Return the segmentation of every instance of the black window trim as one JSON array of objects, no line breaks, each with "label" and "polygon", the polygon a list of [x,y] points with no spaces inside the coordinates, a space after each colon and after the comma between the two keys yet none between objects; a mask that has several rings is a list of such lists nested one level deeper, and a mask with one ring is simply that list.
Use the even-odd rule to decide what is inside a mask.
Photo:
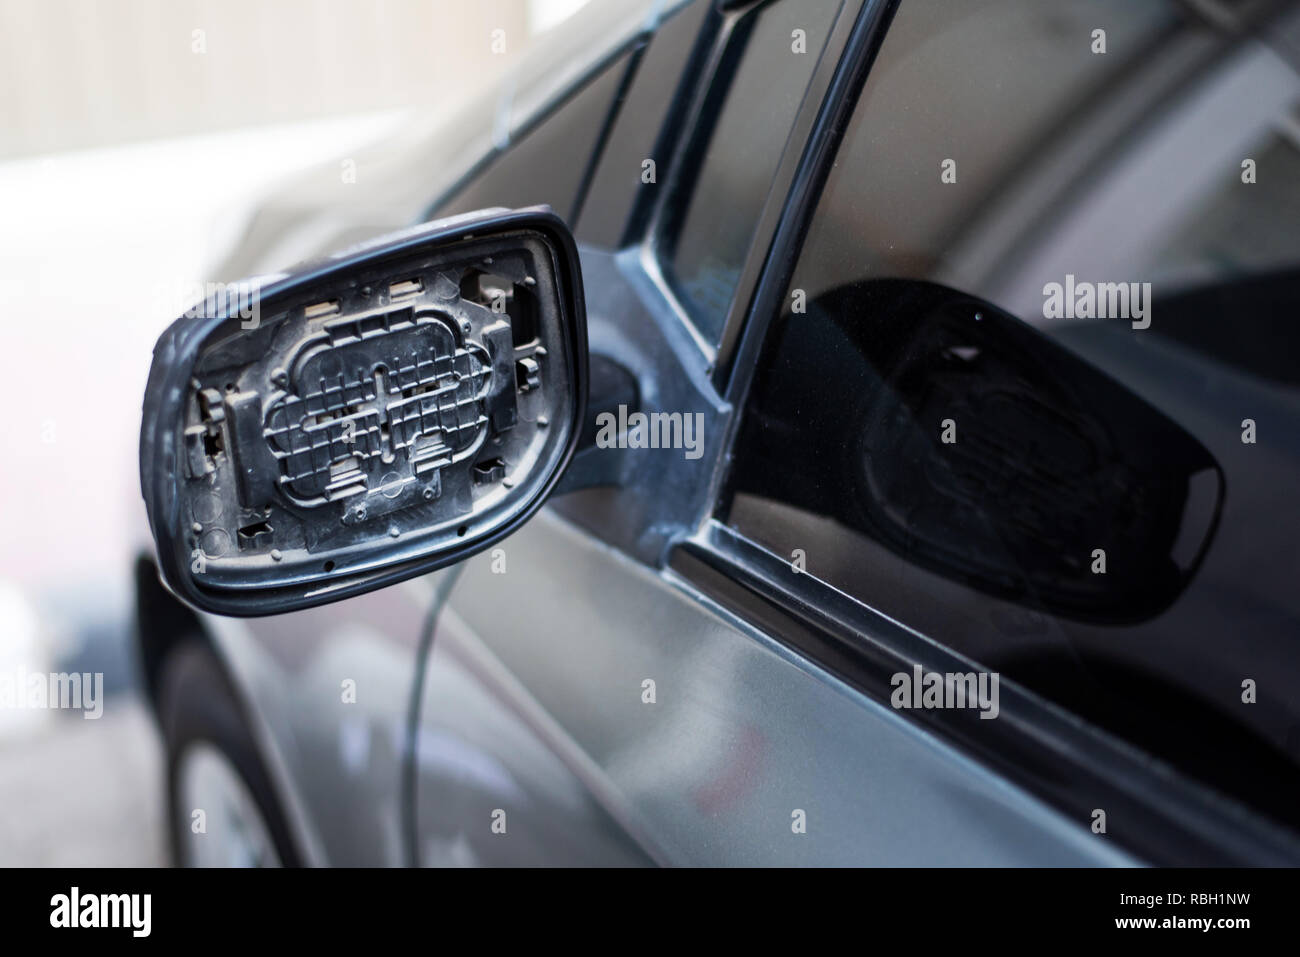
[{"label": "black window trim", "polygon": [[841,14],[834,33],[847,33],[841,56],[830,64],[824,94],[811,118],[802,116],[795,122],[809,126],[797,155],[784,157],[778,179],[788,181],[788,188],[780,194],[774,189],[762,219],[763,226],[771,230],[768,243],[755,242],[741,279],[754,277],[748,288],[741,282],[719,346],[714,375],[719,392],[738,407],[747,394],[754,368],[770,322],[777,315],[818,200],[865,79],[886,34],[900,0],[863,0],[854,19]]},{"label": "black window trim", "polygon": [[[693,167],[691,151],[698,148],[712,128],[713,119],[704,115],[713,83],[722,71],[739,22],[763,6],[796,0],[756,0],[745,4],[730,4],[714,12],[717,22],[705,28],[710,46],[694,81],[687,108],[672,133],[673,148],[667,164],[658,170],[661,184],[635,243],[638,269],[652,282],[658,297],[688,334],[710,367],[715,367],[722,351],[700,332],[691,313],[665,274],[663,260],[666,250],[664,228],[671,205],[679,201],[681,180]],[[803,163],[809,134],[815,129],[842,56],[851,40],[856,11],[867,5],[877,5],[880,0],[843,0],[785,143],[774,180],[764,204],[724,326],[722,344],[735,338],[761,275],[772,241],[790,200],[789,185],[794,182]]]}]

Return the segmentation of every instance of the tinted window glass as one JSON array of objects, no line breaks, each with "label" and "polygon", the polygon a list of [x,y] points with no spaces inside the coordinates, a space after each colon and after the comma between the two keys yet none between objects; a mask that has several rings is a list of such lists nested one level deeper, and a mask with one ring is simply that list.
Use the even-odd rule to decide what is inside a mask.
[{"label": "tinted window glass", "polygon": [[516,208],[540,204],[550,205],[561,217],[570,218],[617,92],[632,58],[628,53],[617,58],[496,157],[464,187],[439,206],[433,215],[448,216],[489,207]]},{"label": "tinted window glass", "polygon": [[579,242],[612,249],[629,240],[633,214],[643,203],[643,199],[655,189],[655,184],[642,182],[642,161],[667,151],[656,147],[665,132],[665,120],[676,107],[676,101],[701,34],[706,30],[706,17],[714,16],[710,0],[692,0],[660,25],[635,63],[630,84],[616,107],[617,115],[602,148],[592,181],[572,229]]},{"label": "tinted window glass", "polygon": [[770,330],[745,414],[722,516],[744,534],[784,556],[802,548],[809,573],[1276,816],[1300,822],[1300,588],[1300,513],[1293,504],[1300,464],[1300,136],[1300,79],[1271,48],[1234,30],[1219,35],[1189,7],[1168,1],[910,0],[902,4],[868,79],[817,208],[781,315]]},{"label": "tinted window glass", "polygon": [[779,0],[746,15],[735,27],[721,76],[732,72],[730,83],[715,81],[718,102],[709,103],[704,115],[718,117],[708,128],[707,141],[693,146],[693,159],[680,178],[684,193],[671,204],[676,218],[664,228],[672,244],[665,255],[667,270],[705,340],[717,342],[749,247],[791,128],[837,12],[841,0]]}]

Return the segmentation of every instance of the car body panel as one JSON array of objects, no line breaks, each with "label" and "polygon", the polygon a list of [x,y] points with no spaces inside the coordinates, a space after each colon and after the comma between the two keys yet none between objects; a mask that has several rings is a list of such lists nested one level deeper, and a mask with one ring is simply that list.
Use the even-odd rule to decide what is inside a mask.
[{"label": "car body panel", "polygon": [[336,604],[263,619],[237,619],[204,615],[204,627],[242,698],[245,713],[305,862],[345,866],[396,866],[409,863],[403,824],[401,783],[408,749],[412,688],[419,669],[420,644],[441,571]]},{"label": "car body panel", "polygon": [[[448,607],[554,721],[605,780],[592,791],[606,794],[613,812],[647,835],[651,853],[664,863],[731,865],[1118,865],[1132,858],[956,752],[892,710],[852,689],[760,632],[708,603],[670,572],[657,572],[610,548],[548,509],[504,543],[505,572],[494,572],[491,554],[470,558],[450,593]],[[456,721],[457,700],[427,696],[422,716],[421,739],[435,723]],[[430,770],[422,766],[419,809],[422,831],[440,810],[424,791]],[[806,812],[806,834],[792,829],[794,811]],[[654,680],[655,703],[646,702],[645,680]],[[536,800],[533,794],[513,795],[519,807]],[[489,831],[486,818],[471,825]]]}]

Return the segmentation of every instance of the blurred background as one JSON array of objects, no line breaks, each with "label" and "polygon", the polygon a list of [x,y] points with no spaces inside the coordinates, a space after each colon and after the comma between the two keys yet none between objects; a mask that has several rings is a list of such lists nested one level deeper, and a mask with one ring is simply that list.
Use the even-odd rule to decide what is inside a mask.
[{"label": "blurred background", "polygon": [[100,720],[84,720],[82,712],[0,707],[0,865],[150,865],[167,863],[162,815],[163,771],[157,736],[138,693],[129,643],[131,557],[146,523],[136,475],[140,404],[154,339],[188,305],[187,290],[218,277],[214,270],[248,228],[256,204],[328,162],[341,172],[323,181],[344,192],[373,169],[349,157],[413,125],[431,129],[483,92],[506,86],[524,55],[584,5],[582,0],[118,0],[0,0],[0,319],[4,324],[0,363],[5,402],[0,419],[0,492],[7,520],[0,541],[0,674],[102,671],[107,700]]}]

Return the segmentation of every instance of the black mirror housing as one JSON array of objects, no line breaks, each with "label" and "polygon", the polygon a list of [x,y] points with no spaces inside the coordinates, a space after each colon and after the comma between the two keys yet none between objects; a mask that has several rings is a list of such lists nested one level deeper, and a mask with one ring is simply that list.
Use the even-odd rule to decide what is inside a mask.
[{"label": "black mirror housing", "polygon": [[353,596],[459,561],[506,536],[531,517],[559,481],[582,431],[588,383],[585,305],[576,246],[565,224],[544,206],[516,211],[487,210],[406,230],[276,276],[218,288],[165,331],[157,343],[144,402],[140,451],[141,483],[163,580],[177,595],[202,610],[241,617],[287,612]]}]

